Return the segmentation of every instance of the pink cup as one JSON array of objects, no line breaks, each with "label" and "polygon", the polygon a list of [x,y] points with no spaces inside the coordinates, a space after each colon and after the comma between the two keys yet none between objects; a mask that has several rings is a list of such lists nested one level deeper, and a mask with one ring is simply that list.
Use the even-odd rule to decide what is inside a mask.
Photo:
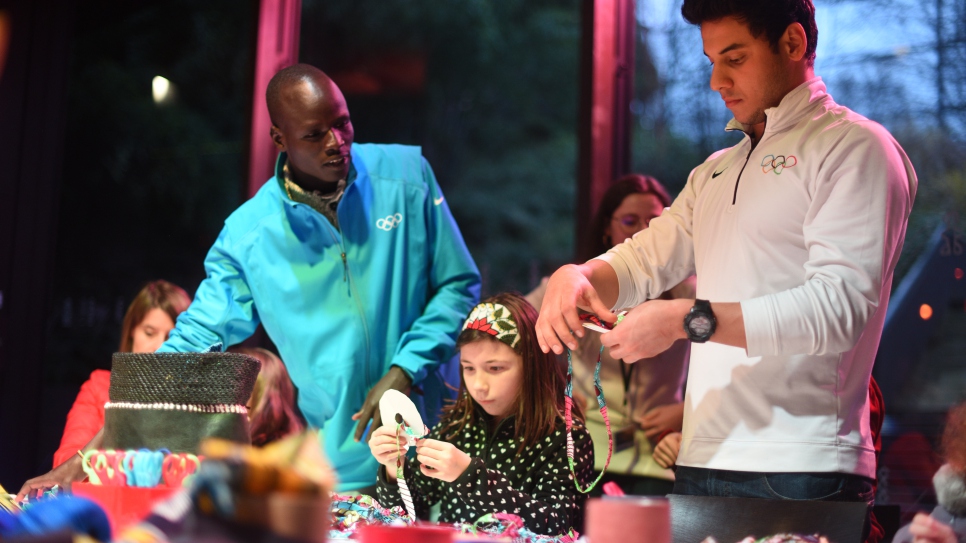
[{"label": "pink cup", "polygon": [[589,543],[671,543],[671,529],[669,501],[665,498],[658,498],[634,496],[606,496],[602,498],[588,500],[585,526]]},{"label": "pink cup", "polygon": [[452,527],[429,525],[405,526],[390,526],[373,524],[361,527],[357,538],[362,543],[452,543],[456,530]]}]

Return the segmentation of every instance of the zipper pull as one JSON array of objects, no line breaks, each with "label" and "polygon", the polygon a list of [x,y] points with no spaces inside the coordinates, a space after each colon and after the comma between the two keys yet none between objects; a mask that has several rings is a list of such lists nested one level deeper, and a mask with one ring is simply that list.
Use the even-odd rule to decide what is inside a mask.
[{"label": "zipper pull", "polygon": [[347,264],[346,253],[342,251],[341,256],[344,266],[344,282],[347,282]]}]

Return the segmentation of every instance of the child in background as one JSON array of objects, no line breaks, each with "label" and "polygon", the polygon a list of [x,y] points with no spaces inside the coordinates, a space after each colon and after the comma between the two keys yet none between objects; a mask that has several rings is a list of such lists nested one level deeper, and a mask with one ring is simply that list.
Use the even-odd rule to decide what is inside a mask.
[{"label": "child in background", "polygon": [[251,441],[253,446],[262,446],[302,431],[304,426],[295,406],[295,390],[283,362],[273,353],[263,348],[233,347],[227,351],[253,357],[261,362],[261,368],[248,405]]},{"label": "child in background", "polygon": [[[536,310],[522,296],[502,293],[473,308],[457,340],[461,366],[461,381],[456,402],[445,409],[441,422],[424,438],[417,441],[415,458],[405,460],[405,436],[398,437],[393,423],[376,428],[369,443],[373,455],[384,467],[378,471],[377,498],[384,507],[403,505],[396,482],[397,460],[402,454],[404,476],[413,498],[417,517],[427,519],[430,505],[441,503],[439,521],[472,523],[488,513],[512,513],[520,516],[529,530],[539,534],[557,535],[581,527],[586,496],[578,490],[568,462],[567,434],[564,421],[566,374],[554,355],[541,353],[535,335]],[[592,478],[594,462],[592,441],[578,414],[572,427],[574,471],[579,484],[586,485]]]}]

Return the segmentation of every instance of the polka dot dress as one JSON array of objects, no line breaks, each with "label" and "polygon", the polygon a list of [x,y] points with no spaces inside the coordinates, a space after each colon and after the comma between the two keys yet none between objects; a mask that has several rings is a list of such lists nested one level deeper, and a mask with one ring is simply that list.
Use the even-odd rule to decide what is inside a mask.
[{"label": "polka dot dress", "polygon": [[[409,459],[405,467],[405,479],[413,495],[417,517],[427,519],[430,506],[440,502],[440,521],[472,523],[487,513],[505,512],[520,515],[527,528],[537,534],[558,535],[573,527],[581,531],[583,512],[586,496],[577,490],[567,462],[566,432],[563,420],[559,420],[554,433],[532,446],[518,452],[519,439],[514,439],[514,419],[509,417],[500,423],[492,436],[487,435],[485,420],[467,427],[453,440],[443,439],[440,434],[442,425],[437,425],[426,438],[449,442],[473,458],[469,466],[454,482],[449,483],[423,475],[416,460]],[[575,448],[574,459],[575,470],[580,481],[585,484],[592,479],[594,461],[592,440],[586,429],[576,421],[572,433]],[[386,507],[403,505],[396,484],[387,482],[385,470],[380,468],[376,499]]]}]

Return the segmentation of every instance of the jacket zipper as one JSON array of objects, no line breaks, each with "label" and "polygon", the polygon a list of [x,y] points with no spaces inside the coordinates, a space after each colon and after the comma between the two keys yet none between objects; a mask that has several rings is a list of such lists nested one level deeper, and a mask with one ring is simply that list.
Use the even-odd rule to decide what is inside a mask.
[{"label": "jacket zipper", "polygon": [[741,176],[750,158],[750,156],[754,150],[754,145],[749,150],[744,163],[740,171],[736,181],[734,191],[732,205],[734,206],[736,203],[737,192],[740,181]]},{"label": "jacket zipper", "polygon": [[364,334],[365,344],[365,365],[364,374],[367,387],[373,386],[370,372],[371,358],[369,333],[364,308],[363,308],[359,297],[354,287],[354,282],[349,274],[347,256],[341,234],[337,234],[333,225],[328,224],[329,232],[335,242],[339,245],[341,258],[344,266],[344,282],[346,282],[349,290],[349,294],[355,301],[362,325]]}]

